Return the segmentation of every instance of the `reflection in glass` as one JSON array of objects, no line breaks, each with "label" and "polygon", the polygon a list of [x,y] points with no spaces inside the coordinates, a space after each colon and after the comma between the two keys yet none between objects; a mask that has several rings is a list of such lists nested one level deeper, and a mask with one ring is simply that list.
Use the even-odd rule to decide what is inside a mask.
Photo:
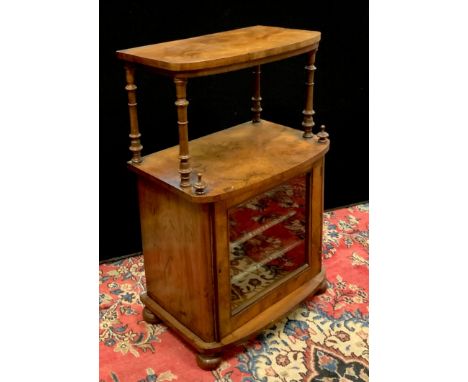
[{"label": "reflection in glass", "polygon": [[229,212],[230,265],[231,289],[231,305],[234,310],[279,280],[306,263],[305,248],[306,175],[293,179],[242,204],[232,208]]}]

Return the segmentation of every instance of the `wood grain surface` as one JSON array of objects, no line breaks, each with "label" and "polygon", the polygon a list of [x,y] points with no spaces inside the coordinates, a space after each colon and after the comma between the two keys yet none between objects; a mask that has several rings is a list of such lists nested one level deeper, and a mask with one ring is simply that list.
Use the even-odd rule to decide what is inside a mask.
[{"label": "wood grain surface", "polygon": [[216,341],[216,324],[215,313],[213,304],[214,298],[210,219],[209,205],[203,204],[195,204],[179,198],[173,193],[168,192],[140,178],[138,184],[139,193],[141,228],[147,291],[149,295],[181,323],[190,327],[192,331],[205,341]]},{"label": "wood grain surface", "polygon": [[302,50],[308,47],[312,47],[320,41],[321,32],[304,30],[282,28],[257,25],[255,26],[201,36],[149,45],[118,51],[116,56],[123,60],[173,72],[178,72],[214,68],[229,65],[234,65],[284,54]]},{"label": "wood grain surface", "polygon": [[192,185],[195,181],[195,174],[202,171],[207,187],[206,195],[195,195],[192,188],[180,187],[179,166],[179,147],[176,146],[145,156],[141,164],[129,164],[131,169],[140,174],[159,183],[193,202],[203,203],[216,201],[259,187],[263,184],[284,180],[300,169],[306,171],[312,166],[313,162],[328,151],[329,143],[319,144],[316,137],[312,139],[304,139],[301,131],[261,119],[258,123],[247,122],[225,130],[190,141],[190,146],[192,174]]}]

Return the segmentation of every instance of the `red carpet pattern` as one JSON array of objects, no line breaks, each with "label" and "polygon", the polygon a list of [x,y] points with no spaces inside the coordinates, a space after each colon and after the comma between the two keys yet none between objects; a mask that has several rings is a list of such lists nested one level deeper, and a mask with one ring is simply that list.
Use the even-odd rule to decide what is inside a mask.
[{"label": "red carpet pattern", "polygon": [[323,382],[368,381],[368,360],[369,356],[368,337],[368,204],[360,205],[324,213],[323,265],[326,269],[329,288],[324,295],[309,298],[285,318],[266,330],[255,339],[235,348],[224,356],[224,361],[217,370],[211,372],[203,371],[196,365],[194,352],[162,325],[151,325],[144,322],[141,317],[142,305],[138,296],[145,288],[143,257],[139,256],[101,265],[99,269],[100,281],[99,305],[100,327],[99,333],[100,359],[100,382],[160,382],[164,381],[269,382]]}]

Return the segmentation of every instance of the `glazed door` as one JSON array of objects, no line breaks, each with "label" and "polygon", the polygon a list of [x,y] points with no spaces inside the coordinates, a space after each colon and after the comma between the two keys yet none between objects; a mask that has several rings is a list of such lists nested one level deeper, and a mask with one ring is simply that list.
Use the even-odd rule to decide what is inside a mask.
[{"label": "glazed door", "polygon": [[[218,228],[226,229],[226,235],[217,236],[224,244],[222,250],[224,260],[219,261],[219,305],[221,337],[245,323],[263,310],[276,302],[320,272],[321,215],[323,206],[322,183],[322,161],[319,161],[310,172],[298,175],[265,190],[260,190],[254,195],[245,195],[229,201],[224,207],[224,213],[219,213],[217,217],[225,219],[225,224],[217,224]],[[218,246],[218,254],[222,246]]]},{"label": "glazed door", "polygon": [[303,174],[228,209],[229,252],[230,266],[231,308],[233,315],[243,309],[290,275],[308,263],[306,256],[307,208],[307,174]]}]

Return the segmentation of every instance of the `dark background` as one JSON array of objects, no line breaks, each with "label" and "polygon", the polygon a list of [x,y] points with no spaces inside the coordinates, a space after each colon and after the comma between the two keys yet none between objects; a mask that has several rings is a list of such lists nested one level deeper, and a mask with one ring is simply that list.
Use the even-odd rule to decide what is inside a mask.
[{"label": "dark background", "polygon": [[[315,1],[296,1],[204,2],[168,2],[139,0],[117,1],[100,0],[100,9],[100,256],[101,260],[131,254],[141,250],[141,243],[135,175],[126,169],[126,162],[131,157],[128,147],[129,122],[123,65],[115,57],[116,50],[206,34],[258,24],[321,31],[322,37],[316,59],[314,101],[316,133],[320,124],[326,124],[331,140],[331,148],[326,157],[325,180],[325,208],[329,209],[368,200],[368,2]],[[242,71],[188,80],[189,115],[189,138],[193,139],[250,120],[251,68]],[[143,155],[178,144],[174,87],[170,78],[137,71],[136,76],[139,122],[142,135]],[[301,129],[305,87],[305,55],[262,66],[262,118]]]}]

